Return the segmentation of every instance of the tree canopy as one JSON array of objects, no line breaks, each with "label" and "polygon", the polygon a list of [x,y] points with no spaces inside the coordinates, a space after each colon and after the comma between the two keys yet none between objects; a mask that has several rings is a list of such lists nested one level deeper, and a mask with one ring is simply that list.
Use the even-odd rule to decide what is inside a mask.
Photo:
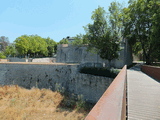
[{"label": "tree canopy", "polygon": [[10,44],[12,45],[7,46],[5,52],[3,53],[7,56],[13,56],[17,55],[17,51],[14,44]]},{"label": "tree canopy", "polygon": [[130,0],[128,8],[124,8],[124,14],[125,18],[124,25],[124,35],[128,40],[133,47],[134,52],[138,53],[141,50],[143,50],[143,54],[146,60],[146,64],[151,64],[151,63],[155,58],[160,59],[160,34],[159,36],[160,27],[159,23],[160,19],[160,1],[154,0]]},{"label": "tree canopy", "polygon": [[48,37],[48,38],[45,39],[46,42],[48,46],[47,48],[48,50],[48,55],[51,56],[54,54],[52,53],[56,53],[57,49],[57,43],[52,39]]},{"label": "tree canopy", "polygon": [[74,40],[72,43],[72,45],[80,46],[88,44],[88,41],[86,35],[81,34],[77,34],[74,38],[73,36]]},{"label": "tree canopy", "polygon": [[107,16],[106,12],[103,7],[99,7],[93,11],[91,18],[93,22],[93,23],[88,24],[85,28],[87,38],[89,47],[95,50],[99,53],[101,57],[110,61],[118,57],[117,51],[119,51],[119,45],[121,41],[128,41],[131,47],[133,52],[137,54],[142,53],[145,58],[146,62],[146,64],[151,64],[151,62],[160,60],[160,33],[159,35],[160,27],[159,23],[160,19],[160,1],[154,0],[129,0],[128,4],[130,5],[127,7],[123,7],[120,3],[116,2],[112,2],[108,9],[109,13]]},{"label": "tree canopy", "polygon": [[59,44],[68,44],[69,43],[67,38],[64,38],[57,43]]},{"label": "tree canopy", "polygon": [[48,37],[49,38],[43,38],[37,35],[23,35],[21,36],[15,39],[17,40],[13,41],[15,42],[15,46],[17,50],[20,55],[29,55],[33,57],[34,55],[34,57],[37,56],[51,56],[55,51],[56,53],[55,47],[56,49],[55,45],[56,47],[56,42]]},{"label": "tree canopy", "polygon": [[91,23],[89,24],[85,27],[86,33],[88,40],[89,49],[93,49],[98,53],[99,53],[101,58],[109,60],[109,62],[114,59],[118,58],[118,54],[117,52],[119,49],[119,44],[117,40],[118,40],[114,33],[113,33],[111,28],[109,26],[107,22],[106,12],[103,7],[99,7],[93,11],[91,18],[93,22],[91,25]]},{"label": "tree canopy", "polygon": [[109,24],[110,22],[109,26],[113,35],[117,37],[117,41],[120,41],[118,42],[122,41],[123,38],[122,33],[124,31],[122,31],[124,27],[123,24],[123,9],[122,5],[118,2],[112,2],[110,5],[108,11],[109,9],[109,16],[108,14]]}]

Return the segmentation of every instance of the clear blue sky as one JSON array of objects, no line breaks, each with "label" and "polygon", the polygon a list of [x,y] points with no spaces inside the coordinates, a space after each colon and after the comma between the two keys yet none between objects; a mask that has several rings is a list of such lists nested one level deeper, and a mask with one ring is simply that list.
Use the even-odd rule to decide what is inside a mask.
[{"label": "clear blue sky", "polygon": [[[114,1],[112,0],[0,0],[1,1],[0,12],[0,36],[4,36],[8,37],[10,42],[12,42],[18,37],[25,34],[29,35],[36,34],[44,38],[49,37],[58,42],[59,41],[63,38],[67,37],[68,36],[74,36],[77,34],[81,33],[85,33],[83,27],[81,26],[84,26],[91,22],[90,18],[93,10],[94,11],[98,6],[104,7],[107,11],[109,4]],[[127,3],[128,0],[117,0],[118,2],[123,3]]]}]

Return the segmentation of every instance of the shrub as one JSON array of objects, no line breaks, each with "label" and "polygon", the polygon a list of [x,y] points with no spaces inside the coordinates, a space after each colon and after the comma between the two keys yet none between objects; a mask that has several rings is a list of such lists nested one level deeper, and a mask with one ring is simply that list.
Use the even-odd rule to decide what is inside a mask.
[{"label": "shrub", "polygon": [[108,70],[107,68],[103,68],[89,67],[84,67],[80,69],[80,73],[89,74],[98,76],[102,76],[106,77],[115,78],[119,72],[120,71],[118,71],[114,69]]},{"label": "shrub", "polygon": [[76,106],[77,110],[81,109],[85,109],[85,106],[86,104],[83,98],[83,95],[78,95],[78,98],[76,102]]},{"label": "shrub", "polygon": [[64,94],[65,92],[65,88],[60,85],[62,84],[56,83],[55,86],[55,91],[60,92],[58,93]]},{"label": "shrub", "polygon": [[77,95],[74,94],[70,95],[65,95],[63,96],[64,98],[61,103],[60,102],[59,108],[70,109],[71,110],[75,110],[79,112],[83,112],[81,113],[87,112],[87,113],[92,109],[95,104],[90,102],[85,101],[83,97],[83,95]]}]

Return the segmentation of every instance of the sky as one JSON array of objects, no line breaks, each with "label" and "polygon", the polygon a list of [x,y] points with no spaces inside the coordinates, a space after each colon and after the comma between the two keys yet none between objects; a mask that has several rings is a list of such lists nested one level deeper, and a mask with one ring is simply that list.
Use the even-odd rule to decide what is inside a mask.
[{"label": "sky", "polygon": [[[113,0],[0,0],[1,5],[0,10],[0,36],[4,36],[8,37],[11,43],[18,37],[25,34],[28,35],[34,35],[36,34],[44,38],[45,38],[49,37],[57,42],[68,36],[72,37],[77,35],[78,34],[84,34],[85,32],[82,26],[86,26],[87,24],[92,22],[91,19],[92,12],[99,6],[104,7],[107,12],[108,8],[108,7]],[[115,0],[126,5],[128,0]]]}]

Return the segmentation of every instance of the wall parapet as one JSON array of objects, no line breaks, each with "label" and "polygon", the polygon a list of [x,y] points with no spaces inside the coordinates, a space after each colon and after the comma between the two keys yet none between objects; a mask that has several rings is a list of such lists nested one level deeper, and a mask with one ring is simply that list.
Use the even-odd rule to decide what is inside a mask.
[{"label": "wall parapet", "polygon": [[114,80],[96,104],[90,112],[85,119],[86,120],[126,120],[126,78],[127,75],[126,70],[126,64],[121,71]]},{"label": "wall parapet", "polygon": [[10,60],[6,59],[0,59],[0,62],[8,62]]},{"label": "wall parapet", "polygon": [[141,67],[141,71],[152,77],[157,80],[160,80],[160,67],[152,66],[146,65],[142,65]]}]

